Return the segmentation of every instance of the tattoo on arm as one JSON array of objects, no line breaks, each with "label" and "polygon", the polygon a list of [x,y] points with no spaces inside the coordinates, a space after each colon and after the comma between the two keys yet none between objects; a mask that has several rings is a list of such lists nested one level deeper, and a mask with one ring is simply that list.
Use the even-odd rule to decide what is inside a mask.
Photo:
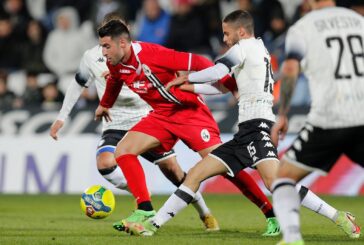
[{"label": "tattoo on arm", "polygon": [[285,115],[287,114],[289,109],[292,96],[294,91],[296,80],[297,77],[293,76],[283,76],[281,81],[280,94],[280,101],[279,114],[281,115]]}]

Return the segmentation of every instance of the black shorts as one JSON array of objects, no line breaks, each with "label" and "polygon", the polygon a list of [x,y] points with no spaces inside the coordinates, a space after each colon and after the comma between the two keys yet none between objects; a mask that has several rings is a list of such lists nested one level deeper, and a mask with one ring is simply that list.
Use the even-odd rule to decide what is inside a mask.
[{"label": "black shorts", "polygon": [[[128,131],[124,130],[115,130],[111,129],[103,132],[101,139],[99,143],[97,151],[97,155],[98,155],[103,152],[109,152],[114,153],[114,152],[119,141],[125,136]],[[141,155],[142,157],[151,162],[157,164],[161,161],[168,158],[176,155],[173,149],[171,151],[163,153],[159,153],[159,154],[153,151],[149,151],[142,154]]]},{"label": "black shorts", "polygon": [[262,119],[254,119],[239,124],[239,131],[235,134],[233,139],[223,144],[211,152],[210,156],[216,158],[224,164],[229,170],[229,175],[233,176],[238,172],[247,167],[254,167],[262,161],[265,160],[275,160],[279,161],[277,157],[277,149],[273,144],[270,137],[270,131],[273,124],[271,121]]},{"label": "black shorts", "polygon": [[323,174],[325,174],[330,171],[338,159],[342,154],[346,154],[351,160],[363,166],[364,166],[364,126],[335,129],[323,129],[312,125],[307,122],[300,131],[297,137],[284,156],[287,160],[298,166],[310,171],[317,170]]}]

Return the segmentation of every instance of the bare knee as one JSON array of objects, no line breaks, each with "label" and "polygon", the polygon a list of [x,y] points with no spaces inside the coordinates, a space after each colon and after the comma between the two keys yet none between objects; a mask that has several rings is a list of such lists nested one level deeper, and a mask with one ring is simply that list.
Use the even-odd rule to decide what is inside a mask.
[{"label": "bare knee", "polygon": [[114,159],[114,154],[111,152],[103,152],[97,156],[97,168],[100,169],[106,169],[114,167],[116,164],[115,157]]}]

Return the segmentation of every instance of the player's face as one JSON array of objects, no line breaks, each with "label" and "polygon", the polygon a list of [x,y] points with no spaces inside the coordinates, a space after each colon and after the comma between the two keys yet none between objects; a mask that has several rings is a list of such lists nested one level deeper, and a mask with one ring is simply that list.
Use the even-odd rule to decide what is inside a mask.
[{"label": "player's face", "polygon": [[121,38],[115,38],[113,39],[109,36],[104,36],[106,37],[99,38],[99,43],[102,48],[102,52],[103,54],[112,65],[116,65],[124,58],[125,54],[124,50],[123,50],[122,46]]},{"label": "player's face", "polygon": [[223,22],[222,25],[223,33],[224,35],[223,40],[228,47],[230,47],[237,43],[240,39],[239,34],[239,28],[237,28],[232,24]]}]

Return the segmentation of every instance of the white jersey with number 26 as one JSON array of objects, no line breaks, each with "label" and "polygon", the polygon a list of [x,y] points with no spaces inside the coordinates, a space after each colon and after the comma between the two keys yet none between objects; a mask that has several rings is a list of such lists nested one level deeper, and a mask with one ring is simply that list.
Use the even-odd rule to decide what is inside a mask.
[{"label": "white jersey with number 26", "polygon": [[308,121],[315,126],[323,128],[340,128],[364,125],[364,18],[355,12],[346,8],[336,7],[331,7],[313,11],[300,20],[289,29],[286,40],[286,53],[288,57],[295,58],[301,61],[302,69],[309,81],[310,92],[312,100],[311,109],[308,117]]}]

